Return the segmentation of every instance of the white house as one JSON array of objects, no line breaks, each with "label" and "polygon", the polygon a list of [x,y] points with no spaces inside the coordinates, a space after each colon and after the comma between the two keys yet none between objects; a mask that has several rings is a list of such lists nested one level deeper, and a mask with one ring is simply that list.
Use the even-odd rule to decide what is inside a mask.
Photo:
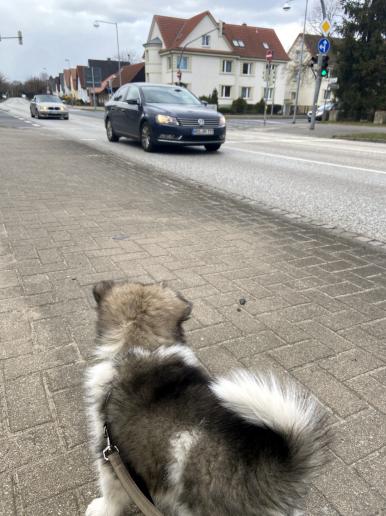
[{"label": "white house", "polygon": [[[298,113],[305,113],[312,107],[315,88],[315,76],[312,69],[309,65],[312,57],[317,55],[317,45],[322,36],[318,35],[305,34],[304,45],[303,64],[301,74],[301,79],[298,102]],[[290,59],[287,69],[287,77],[285,93],[285,112],[289,113],[293,108],[296,96],[297,78],[299,68],[301,52],[301,46],[303,34],[301,32],[295,40],[288,52]],[[339,44],[339,38],[330,38],[331,48],[329,55],[329,78],[322,78],[322,81],[317,104],[320,105],[329,100],[334,98],[335,77],[336,49]]]},{"label": "white house", "polygon": [[286,73],[287,63],[289,59],[273,29],[253,27],[246,24],[236,25],[216,21],[208,10],[188,19],[177,18],[157,15],[153,18],[147,41],[144,45],[145,49],[145,71],[146,81],[165,84],[173,84],[181,82],[197,96],[209,95],[217,88],[220,104],[230,104],[234,100],[241,97],[251,104],[259,102],[264,96],[266,85],[267,51],[272,50],[273,56],[268,85],[268,103],[284,104]]}]

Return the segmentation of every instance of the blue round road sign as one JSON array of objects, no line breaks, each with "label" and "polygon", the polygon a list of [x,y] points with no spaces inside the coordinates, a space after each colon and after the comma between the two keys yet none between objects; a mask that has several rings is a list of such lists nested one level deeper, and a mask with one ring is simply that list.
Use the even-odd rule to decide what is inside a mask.
[{"label": "blue round road sign", "polygon": [[327,38],[323,38],[319,40],[318,44],[318,48],[319,52],[323,54],[327,54],[330,49],[330,45],[331,46],[329,41]]}]

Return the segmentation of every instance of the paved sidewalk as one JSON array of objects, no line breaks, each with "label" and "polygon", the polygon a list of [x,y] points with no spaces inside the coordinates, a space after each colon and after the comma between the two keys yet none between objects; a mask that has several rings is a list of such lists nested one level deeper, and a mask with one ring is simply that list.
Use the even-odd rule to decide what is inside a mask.
[{"label": "paved sidewalk", "polygon": [[[91,285],[98,280],[124,277],[142,281],[167,281],[194,302],[193,318],[187,323],[189,340],[203,362],[213,371],[219,374],[233,367],[272,368],[282,377],[289,376],[311,390],[328,409],[336,437],[331,449],[331,464],[315,483],[309,498],[307,514],[313,516],[359,515],[386,515],[386,336],[386,255],[311,227],[303,226],[154,172],[133,167],[83,145],[41,131],[0,130],[0,391],[1,395],[0,444],[0,515],[5,516],[80,516],[97,489],[88,449],[82,397],[82,374],[93,350],[94,316]],[[248,301],[242,307],[238,302],[241,297]]]}]

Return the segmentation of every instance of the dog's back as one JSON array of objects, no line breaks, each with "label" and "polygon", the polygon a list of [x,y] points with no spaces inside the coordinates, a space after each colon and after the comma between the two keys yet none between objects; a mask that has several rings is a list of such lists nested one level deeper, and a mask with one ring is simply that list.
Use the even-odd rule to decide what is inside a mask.
[{"label": "dog's back", "polygon": [[314,403],[292,387],[281,387],[272,376],[264,380],[244,371],[233,373],[230,377],[212,380],[198,364],[190,350],[181,346],[166,353],[162,350],[147,354],[130,353],[116,363],[117,374],[109,403],[108,414],[113,434],[124,459],[145,482],[158,506],[167,515],[185,516],[266,515],[291,514],[299,505],[308,483],[324,460],[323,448],[326,442],[326,428],[324,419],[319,416]]}]

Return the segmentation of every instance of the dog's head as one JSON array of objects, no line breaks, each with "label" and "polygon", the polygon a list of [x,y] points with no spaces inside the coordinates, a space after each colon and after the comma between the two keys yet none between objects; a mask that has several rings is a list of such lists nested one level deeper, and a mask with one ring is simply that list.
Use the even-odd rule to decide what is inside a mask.
[{"label": "dog's head", "polygon": [[161,284],[144,285],[139,283],[104,281],[94,285],[93,292],[97,305],[97,333],[105,347],[110,342],[115,351],[134,346],[146,347],[150,349],[154,349],[163,344],[172,344],[176,342],[184,342],[184,332],[181,324],[188,319],[193,305],[178,293]]}]

